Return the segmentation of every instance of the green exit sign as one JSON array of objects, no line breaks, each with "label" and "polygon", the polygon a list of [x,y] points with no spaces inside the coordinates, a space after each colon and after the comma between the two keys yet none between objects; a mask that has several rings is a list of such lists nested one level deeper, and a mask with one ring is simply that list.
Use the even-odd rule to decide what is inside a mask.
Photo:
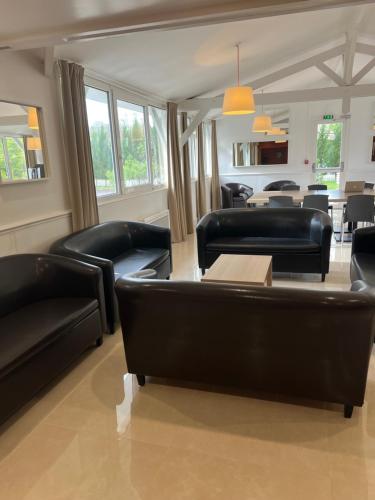
[{"label": "green exit sign", "polygon": [[332,120],[334,119],[334,115],[332,114],[325,114],[323,117],[324,120]]}]

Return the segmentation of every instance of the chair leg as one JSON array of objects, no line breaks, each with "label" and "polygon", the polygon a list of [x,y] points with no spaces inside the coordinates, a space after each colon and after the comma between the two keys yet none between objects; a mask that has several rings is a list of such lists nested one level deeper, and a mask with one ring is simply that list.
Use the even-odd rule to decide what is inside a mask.
[{"label": "chair leg", "polygon": [[350,419],[352,416],[354,407],[352,406],[354,405],[344,405],[344,417],[348,419]]},{"label": "chair leg", "polygon": [[326,274],[324,273],[322,273],[321,278],[321,282],[325,282],[325,278]]},{"label": "chair leg", "polygon": [[201,271],[203,277],[205,274],[205,268],[202,268]]},{"label": "chair leg", "polygon": [[139,385],[142,386],[144,386],[146,382],[145,377],[144,375],[136,375],[137,380]]},{"label": "chair leg", "polygon": [[96,339],[96,347],[98,347],[102,345],[103,343],[103,336],[102,336]]}]

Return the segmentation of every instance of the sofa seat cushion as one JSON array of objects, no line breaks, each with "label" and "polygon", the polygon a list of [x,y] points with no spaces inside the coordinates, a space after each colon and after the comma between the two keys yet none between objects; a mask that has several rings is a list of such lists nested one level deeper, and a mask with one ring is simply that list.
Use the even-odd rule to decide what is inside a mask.
[{"label": "sofa seat cushion", "polygon": [[375,254],[359,253],[352,255],[350,275],[351,273],[351,281],[361,280],[365,281],[368,285],[375,286]]},{"label": "sofa seat cushion", "polygon": [[164,262],[169,258],[169,250],[157,248],[135,248],[128,251],[114,259],[113,260],[114,271],[116,280],[124,275],[148,268],[154,269]]},{"label": "sofa seat cushion", "polygon": [[320,245],[308,239],[288,238],[245,237],[239,237],[223,237],[212,240],[207,244],[207,248],[209,251],[233,253],[241,253],[245,252],[252,253],[299,253],[320,253]]},{"label": "sofa seat cushion", "polygon": [[67,327],[73,327],[86,317],[98,307],[98,301],[87,298],[56,298],[34,302],[0,318],[0,378],[43,349],[66,331]]}]

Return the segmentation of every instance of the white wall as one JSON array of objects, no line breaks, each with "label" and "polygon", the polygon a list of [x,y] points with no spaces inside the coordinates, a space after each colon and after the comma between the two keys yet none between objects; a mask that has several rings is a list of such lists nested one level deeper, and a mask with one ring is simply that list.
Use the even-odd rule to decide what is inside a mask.
[{"label": "white wall", "polygon": [[[258,140],[257,135],[251,133],[253,117],[226,117],[217,121],[219,168],[222,182],[242,182],[251,186],[257,191],[262,190],[265,185],[275,180],[290,179],[303,186],[315,181],[311,166],[314,161],[316,134],[316,125],[322,118],[324,114],[334,114],[335,118],[339,119],[341,115],[341,100],[290,104],[289,153],[288,165],[241,167],[232,167],[232,143],[253,140]],[[355,179],[375,182],[375,164],[370,162],[372,127],[375,108],[375,96],[370,98],[358,98],[352,100],[351,117],[345,124],[345,145],[344,156],[345,170],[342,176],[342,182]],[[309,165],[304,164],[305,159],[309,160]]]}]

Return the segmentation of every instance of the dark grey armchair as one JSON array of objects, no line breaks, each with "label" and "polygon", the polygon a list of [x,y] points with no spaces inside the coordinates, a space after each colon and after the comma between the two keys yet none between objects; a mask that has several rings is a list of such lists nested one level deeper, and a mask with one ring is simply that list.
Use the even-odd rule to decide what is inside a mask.
[{"label": "dark grey armchair", "polygon": [[247,201],[253,194],[253,189],[249,186],[243,184],[237,183],[228,183],[221,186],[222,198],[222,208],[247,208]]}]

